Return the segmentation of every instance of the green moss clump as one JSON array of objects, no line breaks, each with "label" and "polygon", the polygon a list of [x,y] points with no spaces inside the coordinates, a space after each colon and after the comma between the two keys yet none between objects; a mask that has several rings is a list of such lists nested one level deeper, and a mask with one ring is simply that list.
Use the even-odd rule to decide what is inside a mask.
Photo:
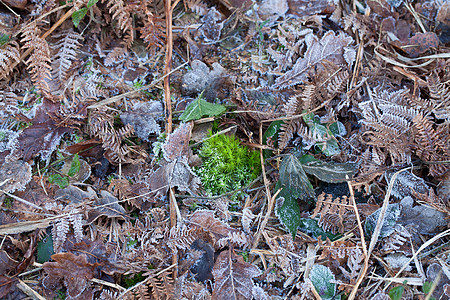
[{"label": "green moss clump", "polygon": [[197,174],[200,178],[204,188],[211,195],[219,195],[236,190],[248,184],[259,176],[261,169],[260,157],[258,151],[251,151],[246,147],[240,145],[239,141],[235,136],[217,135],[205,141],[199,151],[199,155],[203,160],[203,165],[195,170]]}]

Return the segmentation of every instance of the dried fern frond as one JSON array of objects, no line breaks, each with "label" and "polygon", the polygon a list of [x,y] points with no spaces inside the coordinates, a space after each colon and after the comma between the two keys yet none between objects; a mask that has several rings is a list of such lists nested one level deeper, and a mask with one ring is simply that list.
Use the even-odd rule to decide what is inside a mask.
[{"label": "dried fern frond", "polygon": [[446,163],[439,164],[439,161],[450,161],[450,146],[449,141],[450,137],[449,130],[449,125],[446,124],[436,125],[430,119],[419,113],[413,120],[415,131],[414,138],[416,142],[416,153],[422,160],[433,163],[429,167],[430,176],[441,176],[450,170],[450,165]]},{"label": "dried fern frond", "polygon": [[437,119],[443,119],[450,120],[450,86],[449,81],[442,82],[436,73],[435,73],[427,78],[427,81],[430,94],[430,99],[432,103],[430,110],[433,112]]},{"label": "dried fern frond", "polygon": [[12,64],[15,62],[19,63],[20,61],[20,57],[19,46],[17,42],[13,41],[9,41],[8,43],[3,46],[0,50],[0,79],[6,78],[8,75],[12,70]]},{"label": "dried fern frond", "polygon": [[77,242],[81,242],[83,238],[83,215],[80,213],[70,214],[68,217],[61,217],[53,222],[52,233],[55,253],[59,253],[66,239],[70,229],[71,224],[74,231],[74,236]]},{"label": "dried fern frond", "polygon": [[348,211],[352,211],[352,208],[350,204],[349,198],[345,196],[339,197],[334,198],[333,195],[323,193],[318,196],[317,202],[311,218],[315,218],[316,216],[320,214],[320,218],[318,224],[326,231],[330,231],[334,234],[338,232],[342,234],[345,232],[344,223],[344,214]]},{"label": "dried fern frond", "polygon": [[123,143],[123,140],[133,135],[134,134],[134,130],[132,126],[128,124],[119,129],[114,129],[114,116],[106,112],[106,109],[98,109],[90,115],[89,122],[89,131],[90,135],[100,139],[103,147],[106,151],[105,156],[112,162],[118,163],[121,162],[134,162],[133,156],[138,157],[135,159],[142,159],[145,154],[137,148],[133,148]]},{"label": "dried fern frond", "polygon": [[163,48],[165,45],[165,41],[166,35],[164,29],[162,25],[164,21],[162,18],[160,18],[146,9],[145,13],[147,18],[144,18],[144,26],[140,29],[142,36],[143,40],[148,44],[147,47],[150,51],[150,55],[153,56],[156,52],[156,48]]},{"label": "dried fern frond", "polygon": [[32,80],[35,85],[44,93],[49,93],[50,88],[47,81],[51,79],[51,64],[50,52],[49,47],[46,41],[39,36],[40,32],[35,22],[32,22],[27,26],[23,29],[22,33],[23,37],[21,42],[25,43],[23,47],[24,49],[32,48],[33,50],[29,58],[26,62],[30,71]]},{"label": "dried fern frond", "polygon": [[128,5],[122,0],[108,0],[107,5],[109,9],[109,13],[112,14],[112,19],[118,23],[119,27],[125,34],[125,41],[127,48],[130,48],[134,40],[133,22],[131,14],[132,12],[132,6]]},{"label": "dried fern frond", "polygon": [[368,138],[367,144],[386,149],[390,155],[393,162],[403,163],[411,161],[411,155],[412,135],[410,131],[412,124],[412,120],[416,115],[420,113],[419,109],[412,108],[406,105],[407,101],[404,96],[406,90],[390,91],[381,89],[381,87],[376,87],[371,92],[372,100],[360,103],[359,106],[361,110],[362,118],[359,122],[363,124],[364,136]]},{"label": "dried fern frond", "polygon": [[81,45],[80,41],[84,38],[80,34],[70,30],[53,37],[59,38],[58,42],[55,46],[58,51],[55,56],[56,60],[53,62],[55,66],[53,69],[53,76],[59,80],[62,84],[66,80],[71,66],[73,61],[76,60],[76,51]]}]

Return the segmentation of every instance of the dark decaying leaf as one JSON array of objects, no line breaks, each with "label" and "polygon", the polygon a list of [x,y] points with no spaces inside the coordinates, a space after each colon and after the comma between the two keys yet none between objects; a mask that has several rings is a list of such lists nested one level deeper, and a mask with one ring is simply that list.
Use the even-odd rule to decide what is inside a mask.
[{"label": "dark decaying leaf", "polygon": [[119,218],[123,220],[128,219],[125,209],[118,203],[118,199],[105,190],[100,191],[101,197],[94,200],[93,209],[89,211],[88,216],[88,223],[91,223],[101,216],[106,216],[109,218]]},{"label": "dark decaying leaf", "polygon": [[0,274],[0,298],[2,298],[2,299],[8,295],[10,293],[14,283],[14,279],[7,276],[3,275]]},{"label": "dark decaying leaf", "polygon": [[347,163],[337,163],[332,161],[328,162],[320,161],[313,161],[306,164],[302,164],[303,169],[306,173],[316,176],[319,180],[330,183],[346,182],[346,177],[347,175],[350,180],[354,174],[358,171],[358,164],[349,162]]},{"label": "dark decaying leaf", "polygon": [[408,196],[402,199],[400,203],[401,207],[401,214],[398,222],[404,226],[412,227],[416,231],[421,234],[434,234],[439,232],[439,228],[447,224],[446,218],[445,220],[446,215],[442,212],[436,210],[428,206],[424,205],[413,206],[414,202],[413,198]]},{"label": "dark decaying leaf", "polygon": [[52,259],[56,262],[47,262],[43,264],[43,268],[47,274],[42,283],[47,292],[51,294],[61,287],[61,281],[67,290],[67,296],[71,299],[78,299],[80,300],[93,299],[93,291],[88,280],[94,278],[94,271],[98,264],[92,264],[88,263],[86,255],[84,254],[78,256],[71,253],[59,253],[52,255]]},{"label": "dark decaying leaf", "polygon": [[408,41],[403,43],[401,49],[407,53],[410,57],[415,58],[427,51],[433,48],[437,48],[439,45],[439,39],[434,32],[427,32],[423,33],[417,33],[412,37],[408,39]]},{"label": "dark decaying leaf", "polygon": [[217,300],[222,299],[238,300],[239,299],[251,299],[253,287],[254,287],[253,278],[258,276],[262,273],[256,266],[245,262],[242,256],[236,255],[233,250],[229,249],[221,252],[217,258],[213,270],[213,275],[215,281],[213,291],[212,298]]},{"label": "dark decaying leaf", "polygon": [[289,7],[288,14],[292,14],[297,16],[302,17],[312,16],[316,14],[325,13],[330,14],[335,10],[335,6],[333,1],[325,0],[287,0],[288,6]]}]

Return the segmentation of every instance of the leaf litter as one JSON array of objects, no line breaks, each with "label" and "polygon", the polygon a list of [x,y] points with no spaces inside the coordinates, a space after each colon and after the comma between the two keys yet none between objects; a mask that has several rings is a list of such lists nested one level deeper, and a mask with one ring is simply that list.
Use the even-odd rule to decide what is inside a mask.
[{"label": "leaf litter", "polygon": [[[280,0],[213,2],[183,0],[179,2],[113,0],[68,2],[3,0],[8,9],[0,14],[0,297],[4,299],[46,298],[77,299],[444,299],[450,298],[449,241],[448,233],[450,164],[449,1],[380,1]],[[204,155],[209,140],[234,141],[233,147],[218,147]]]}]

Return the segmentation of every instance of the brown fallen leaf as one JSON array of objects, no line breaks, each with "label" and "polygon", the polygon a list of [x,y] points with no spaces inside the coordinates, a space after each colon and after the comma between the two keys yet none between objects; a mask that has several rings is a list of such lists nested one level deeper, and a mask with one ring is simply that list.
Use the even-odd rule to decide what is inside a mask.
[{"label": "brown fallen leaf", "polygon": [[243,299],[252,299],[252,292],[254,284],[252,279],[260,275],[261,271],[256,266],[244,261],[243,257],[238,255],[231,249],[229,249],[220,253],[217,259],[212,272],[215,280],[212,297],[212,299],[228,299],[232,300]]},{"label": "brown fallen leaf", "polygon": [[93,291],[88,280],[94,278],[94,272],[98,264],[96,263],[92,264],[88,263],[86,255],[84,254],[78,256],[71,253],[60,253],[50,256],[56,262],[47,262],[43,264],[43,268],[48,275],[42,280],[42,284],[47,291],[48,295],[46,296],[52,295],[57,289],[61,287],[61,281],[67,290],[67,295],[72,299],[86,300],[87,299],[93,299]]}]

